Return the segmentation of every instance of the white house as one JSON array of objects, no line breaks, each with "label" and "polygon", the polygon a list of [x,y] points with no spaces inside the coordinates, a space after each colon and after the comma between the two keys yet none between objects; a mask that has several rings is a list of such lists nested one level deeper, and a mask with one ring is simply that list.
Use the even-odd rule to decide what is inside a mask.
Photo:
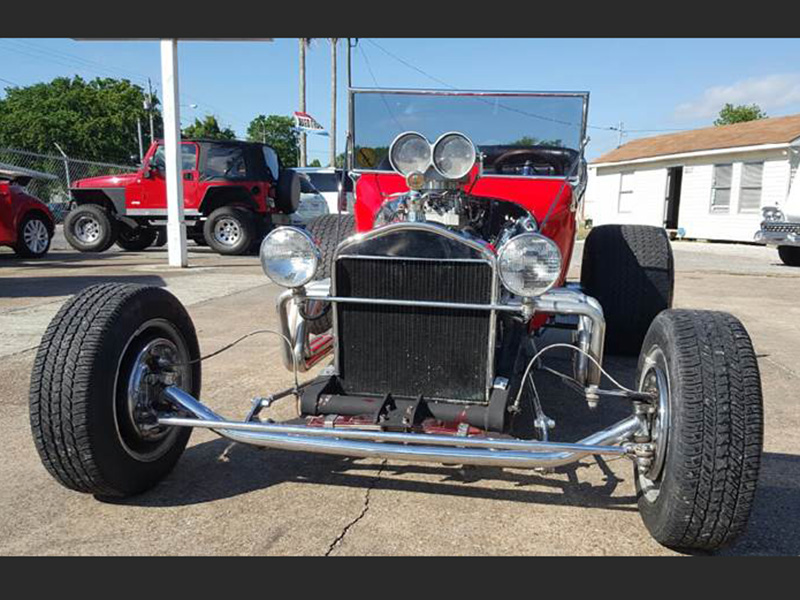
[{"label": "white house", "polygon": [[591,219],[592,225],[611,223],[633,223],[663,226],[688,238],[740,241],[752,241],[761,223],[761,207],[780,206],[785,203],[800,157],[800,114],[633,140],[590,163],[583,218]]}]

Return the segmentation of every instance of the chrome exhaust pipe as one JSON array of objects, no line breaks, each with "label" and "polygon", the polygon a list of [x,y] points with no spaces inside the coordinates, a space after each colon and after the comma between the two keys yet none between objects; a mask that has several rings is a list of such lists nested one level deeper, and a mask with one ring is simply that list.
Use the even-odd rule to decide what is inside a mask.
[{"label": "chrome exhaust pipe", "polygon": [[629,450],[617,445],[632,438],[641,428],[641,420],[634,415],[577,443],[565,443],[500,439],[328,428],[318,428],[295,425],[226,421],[182,389],[172,386],[165,389],[164,394],[174,405],[191,414],[195,418],[163,417],[158,419],[159,425],[199,427],[211,429],[225,438],[242,443],[280,449],[357,457],[464,465],[477,465],[524,468],[551,468],[575,462],[588,455],[627,455]]}]

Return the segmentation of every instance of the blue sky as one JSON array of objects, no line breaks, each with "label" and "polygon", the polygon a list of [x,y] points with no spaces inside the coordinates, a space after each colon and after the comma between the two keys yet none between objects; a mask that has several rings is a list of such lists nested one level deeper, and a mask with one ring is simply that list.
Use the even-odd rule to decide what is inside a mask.
[{"label": "blue sky", "polygon": [[[723,102],[759,103],[771,117],[800,112],[800,40],[794,39],[425,39],[362,39],[353,54],[353,85],[392,87],[452,87],[470,89],[590,91],[590,159],[617,146],[618,132],[606,130],[622,121],[631,132],[623,140],[658,134],[658,130],[687,129],[710,125]],[[181,42],[179,50],[183,123],[211,112],[243,138],[249,119],[260,113],[291,114],[298,104],[298,40],[278,39],[273,42]],[[142,86],[150,76],[160,95],[159,47],[157,42],[78,41],[67,39],[0,39],[0,87],[30,84],[66,75],[127,77]],[[307,58],[308,111],[326,127],[330,116],[330,47],[325,39],[313,41]],[[344,42],[339,43],[339,137],[343,137],[346,112]],[[328,142],[325,137],[309,137],[310,157],[326,162]]]}]

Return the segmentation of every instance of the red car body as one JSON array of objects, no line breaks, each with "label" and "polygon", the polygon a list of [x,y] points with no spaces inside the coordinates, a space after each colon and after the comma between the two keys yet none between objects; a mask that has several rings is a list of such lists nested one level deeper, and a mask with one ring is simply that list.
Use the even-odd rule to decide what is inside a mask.
[{"label": "red car body", "polygon": [[[555,241],[561,252],[563,259],[560,286],[565,279],[572,253],[575,239],[576,223],[573,212],[570,207],[572,203],[572,186],[564,184],[563,179],[539,179],[513,178],[489,175],[477,176],[477,171],[473,171],[469,181],[462,186],[473,195],[504,200],[516,203],[524,208],[534,217],[538,224],[542,222],[556,195],[560,195],[541,233]],[[391,173],[364,173],[359,177],[356,187],[355,217],[357,231],[367,231],[372,229],[375,218],[387,196],[409,190],[402,175]]]},{"label": "red car body", "polygon": [[19,241],[20,224],[28,215],[35,214],[41,217],[49,226],[49,233],[52,237],[55,225],[55,221],[51,212],[47,205],[37,198],[28,193],[22,185],[17,180],[10,180],[0,179],[0,245],[15,247]]}]

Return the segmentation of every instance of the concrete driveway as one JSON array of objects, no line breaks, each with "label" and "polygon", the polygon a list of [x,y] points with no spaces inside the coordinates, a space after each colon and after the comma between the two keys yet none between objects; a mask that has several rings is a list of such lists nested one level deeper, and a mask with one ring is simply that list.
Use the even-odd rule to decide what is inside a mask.
[{"label": "concrete driveway", "polygon": [[[655,555],[672,553],[651,540],[637,513],[630,461],[589,459],[546,476],[525,471],[356,460],[259,449],[229,443],[206,431],[197,430],[175,471],[152,491],[124,502],[108,503],[66,490],[53,481],[40,464],[29,433],[27,401],[28,380],[38,338],[63,300],[89,283],[112,280],[164,285],[186,303],[196,324],[204,354],[255,328],[275,325],[274,299],[279,290],[265,280],[255,257],[222,258],[198,247],[190,253],[191,270],[177,271],[166,268],[165,250],[83,256],[57,247],[45,262],[25,262],[0,249],[0,434],[5,450],[0,468],[0,554],[302,554],[306,555],[391,554],[570,554]],[[755,509],[747,534],[725,554],[800,554],[800,435],[800,408],[797,400],[800,324],[800,270],[781,266],[774,250],[745,246],[675,243],[677,270],[676,306],[728,310],[745,322],[758,352],[766,402],[765,454]],[[223,415],[241,418],[252,397],[290,385],[290,375],[279,364],[277,340],[256,336],[203,365],[203,400]],[[617,419],[626,409],[610,400],[591,413],[581,400],[548,381],[546,410],[558,421],[558,439],[576,439],[583,431]],[[610,358],[611,372],[630,384],[635,361]],[[290,400],[269,410],[276,419],[294,415]]]}]

